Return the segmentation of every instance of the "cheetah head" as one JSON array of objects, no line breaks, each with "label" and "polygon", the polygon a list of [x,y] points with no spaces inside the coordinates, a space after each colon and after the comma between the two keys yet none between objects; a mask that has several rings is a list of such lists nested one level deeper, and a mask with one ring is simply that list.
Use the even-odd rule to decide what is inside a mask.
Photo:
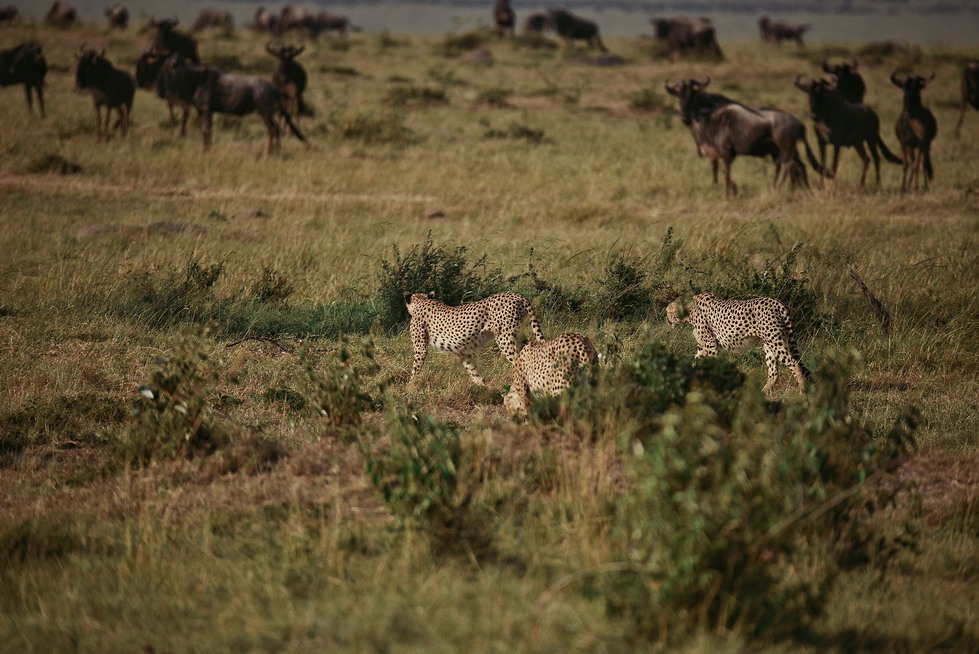
[{"label": "cheetah head", "polygon": [[685,308],[680,306],[677,301],[674,301],[669,303],[665,309],[666,319],[667,323],[672,327],[676,327],[685,321],[680,315],[682,310],[684,314],[686,313]]},{"label": "cheetah head", "polygon": [[404,297],[409,315],[413,316],[415,315],[415,311],[423,302],[421,301],[432,299],[435,297],[435,292],[433,290],[427,294],[421,293],[416,293],[404,292]]},{"label": "cheetah head", "polygon": [[504,396],[504,407],[509,414],[525,416],[527,412],[523,402],[516,390],[512,389]]}]

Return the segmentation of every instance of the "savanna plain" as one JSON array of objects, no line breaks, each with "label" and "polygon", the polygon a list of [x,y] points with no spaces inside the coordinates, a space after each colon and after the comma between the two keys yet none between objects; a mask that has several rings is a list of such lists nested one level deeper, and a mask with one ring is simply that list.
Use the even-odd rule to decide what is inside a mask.
[{"label": "savanna plain", "polygon": [[[203,154],[198,130],[178,138],[155,94],[138,90],[128,137],[97,142],[91,99],[74,90],[74,54],[82,44],[105,47],[114,64],[131,70],[152,34],[136,29],[111,34],[94,25],[63,32],[22,25],[3,30],[1,47],[38,38],[49,63],[46,119],[29,115],[19,88],[3,89],[0,106],[0,650],[21,652],[426,651],[958,651],[979,651],[979,295],[979,114],[970,110],[956,139],[961,67],[979,51],[886,44],[811,44],[808,49],[724,42],[725,61],[669,63],[644,39],[608,39],[622,66],[589,66],[591,53],[525,37],[501,40],[479,31],[436,38],[364,33],[310,43],[299,59],[311,76],[302,128],[313,147],[284,136],[281,156],[265,157],[265,130],[256,116],[217,119],[212,151]],[[711,89],[753,105],[774,104],[809,122],[806,98],[793,84],[796,74],[818,75],[826,58],[858,58],[889,149],[902,95],[887,79],[897,69],[937,75],[923,95],[939,120],[931,190],[900,193],[900,167],[883,162],[882,185],[860,188],[857,155],[844,151],[838,179],[804,190],[772,189],[770,162],[740,157],[733,165],[741,193],[726,200],[662,86],[667,79],[712,76]],[[453,304],[512,289],[532,300],[547,336],[578,330],[593,339],[603,359],[560,398],[536,400],[526,420],[512,420],[502,408],[510,367],[493,346],[477,360],[488,385],[474,386],[455,356],[431,354],[414,388],[407,387],[412,355],[402,292],[433,292]],[[761,350],[697,360],[691,330],[667,328],[662,309],[669,300],[704,290],[726,297],[776,296],[789,307],[814,385],[802,395],[787,375],[765,396]],[[230,70],[267,75],[275,68],[262,37],[243,32],[201,36],[201,58]],[[848,272],[851,265],[890,314],[888,330]],[[466,52],[488,48],[493,65],[469,62]]]}]

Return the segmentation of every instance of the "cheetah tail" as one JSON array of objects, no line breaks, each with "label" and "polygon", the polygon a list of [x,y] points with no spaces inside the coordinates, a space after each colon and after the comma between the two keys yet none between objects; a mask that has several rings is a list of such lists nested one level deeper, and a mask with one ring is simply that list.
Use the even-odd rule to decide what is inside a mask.
[{"label": "cheetah tail", "polygon": [[527,309],[530,320],[530,324],[535,336],[538,341],[544,340],[542,330],[537,316],[532,306],[528,302]]}]

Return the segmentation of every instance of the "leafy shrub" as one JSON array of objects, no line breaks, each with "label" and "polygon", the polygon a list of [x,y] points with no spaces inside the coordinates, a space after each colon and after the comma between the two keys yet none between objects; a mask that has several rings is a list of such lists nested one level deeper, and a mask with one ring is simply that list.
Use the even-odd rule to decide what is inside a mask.
[{"label": "leafy shrub", "polygon": [[672,110],[671,103],[660,93],[654,88],[650,87],[646,87],[629,94],[628,99],[630,105],[633,109],[645,111],[651,111],[666,112]]},{"label": "leafy shrub", "polygon": [[409,320],[404,298],[404,292],[435,292],[435,297],[446,304],[455,305],[476,300],[502,290],[503,276],[499,269],[487,270],[487,259],[485,255],[472,263],[467,260],[467,247],[459,246],[453,249],[434,245],[430,231],[424,244],[412,246],[403,256],[397,246],[392,246],[393,260],[381,260],[375,301],[381,325],[388,329],[403,327]]},{"label": "leafy shrub", "polygon": [[[757,384],[745,384],[722,362],[713,370],[703,367],[706,361],[683,361],[675,368],[655,349],[623,365],[625,374],[614,372],[599,383],[599,390],[624,399],[615,408],[619,418],[608,424],[619,433],[630,478],[629,488],[614,505],[613,534],[625,570],[607,576],[599,587],[610,613],[627,617],[641,636],[663,640],[676,639],[696,629],[727,630],[740,627],[753,634],[783,635],[819,615],[839,569],[853,559],[869,560],[868,550],[896,552],[874,538],[866,520],[867,482],[888,473],[913,448],[913,412],[882,434],[850,407],[845,359],[823,366],[808,404],[775,405],[766,401]],[[696,384],[684,380],[693,370],[700,379]],[[670,405],[655,419],[651,410],[661,408]],[[634,390],[614,391],[621,384]]]},{"label": "leafy shrub", "polygon": [[267,266],[263,270],[261,278],[257,281],[252,290],[252,296],[257,302],[264,303],[268,303],[281,302],[287,299],[293,292],[293,288],[286,278],[284,277],[274,269]]},{"label": "leafy shrub", "polygon": [[384,98],[386,104],[396,107],[401,107],[410,105],[421,106],[444,104],[448,102],[445,89],[440,87],[403,85],[398,85],[389,89]]},{"label": "leafy shrub", "polygon": [[370,409],[374,402],[373,398],[363,389],[365,376],[376,374],[381,369],[374,359],[373,344],[371,338],[365,338],[360,344],[358,354],[360,360],[355,363],[348,339],[342,336],[335,360],[323,368],[315,367],[307,352],[304,356],[304,366],[311,389],[309,396],[309,403],[314,406],[332,431],[341,430],[359,425],[364,411]]},{"label": "leafy shrub", "polygon": [[346,140],[357,140],[369,144],[406,144],[412,142],[415,138],[413,131],[405,123],[405,115],[398,111],[378,113],[366,111],[359,111],[352,113],[333,113],[329,121],[333,130]]}]

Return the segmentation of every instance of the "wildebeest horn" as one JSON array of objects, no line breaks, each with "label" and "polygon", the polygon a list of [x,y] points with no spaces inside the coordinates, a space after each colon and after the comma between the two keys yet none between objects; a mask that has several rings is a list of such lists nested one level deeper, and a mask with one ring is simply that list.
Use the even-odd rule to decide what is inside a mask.
[{"label": "wildebeest horn", "polygon": [[281,47],[277,48],[272,48],[272,41],[266,42],[266,50],[270,55],[274,56],[278,56],[278,54],[281,50]]},{"label": "wildebeest horn", "polygon": [[831,72],[831,68],[830,68],[828,60],[824,60],[822,64],[822,69],[826,72]]},{"label": "wildebeest horn", "polygon": [[711,83],[712,79],[708,74],[706,77],[706,81],[702,82],[700,82],[701,86],[705,88]]},{"label": "wildebeest horn", "polygon": [[901,80],[899,79],[897,71],[891,73],[890,79],[893,84],[899,87],[903,87],[907,79]]},{"label": "wildebeest horn", "polygon": [[293,48],[294,51],[293,56],[297,56],[303,52],[305,48],[305,43],[298,45],[298,47]]},{"label": "wildebeest horn", "polygon": [[803,77],[801,74],[796,77],[795,84],[799,89],[808,93],[812,85],[812,81],[805,83],[800,82]]},{"label": "wildebeest horn", "polygon": [[931,81],[935,79],[936,75],[935,71],[933,70],[932,70],[930,75],[927,79],[927,81]]},{"label": "wildebeest horn", "polygon": [[826,87],[829,90],[836,90],[838,83],[838,77],[834,74],[830,74],[829,76],[831,79],[829,83]]}]

